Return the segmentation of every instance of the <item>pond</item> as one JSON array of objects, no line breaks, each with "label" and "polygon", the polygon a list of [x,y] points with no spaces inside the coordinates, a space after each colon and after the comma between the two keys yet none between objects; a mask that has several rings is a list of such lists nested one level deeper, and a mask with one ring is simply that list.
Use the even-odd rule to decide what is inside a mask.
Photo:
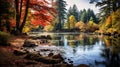
[{"label": "pond", "polygon": [[109,37],[100,35],[90,35],[82,33],[80,34],[67,33],[61,34],[55,33],[57,34],[51,34],[52,40],[49,40],[51,44],[57,47],[59,47],[60,51],[61,50],[63,51],[60,53],[64,59],[66,63],[70,64],[74,64],[72,65],[77,66],[81,64],[85,64],[90,66],[91,67],[116,67],[114,66],[120,67],[120,38]]}]

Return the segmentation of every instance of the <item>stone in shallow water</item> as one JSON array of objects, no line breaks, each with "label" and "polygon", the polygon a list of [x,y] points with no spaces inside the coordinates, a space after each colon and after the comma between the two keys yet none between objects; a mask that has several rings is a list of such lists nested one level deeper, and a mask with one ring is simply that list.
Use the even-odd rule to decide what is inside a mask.
[{"label": "stone in shallow water", "polygon": [[49,57],[53,56],[54,54],[53,53],[49,53],[48,56]]},{"label": "stone in shallow water", "polygon": [[27,39],[27,41],[26,39],[23,45],[23,47],[33,47],[37,46],[37,42],[36,41],[31,39]]}]

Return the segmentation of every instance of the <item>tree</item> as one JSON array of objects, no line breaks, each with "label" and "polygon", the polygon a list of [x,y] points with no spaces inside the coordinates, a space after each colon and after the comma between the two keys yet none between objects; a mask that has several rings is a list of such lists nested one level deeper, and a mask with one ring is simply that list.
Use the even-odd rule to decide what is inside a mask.
[{"label": "tree", "polygon": [[55,28],[51,25],[48,25],[44,27],[44,30],[48,32],[49,31],[53,31],[54,29]]},{"label": "tree", "polygon": [[77,22],[74,15],[71,15],[68,20],[69,25],[69,29],[74,29],[75,27],[75,23]]},{"label": "tree", "polygon": [[98,23],[98,19],[95,14],[93,10],[91,10],[90,13],[91,16],[89,17],[89,21],[91,17],[93,18],[93,22]]},{"label": "tree", "polygon": [[[120,28],[119,27],[120,23],[118,22],[119,20],[118,21],[119,17],[118,17],[120,13],[119,14],[120,10],[119,12],[120,8],[120,0],[104,0],[98,1],[96,0],[96,6],[100,7],[100,11],[101,9],[100,15],[102,18],[101,17],[102,22],[103,22],[105,23],[101,23],[100,31],[103,33],[113,33],[119,31]],[[91,3],[95,2],[95,0],[91,0],[92,2]]]},{"label": "tree", "polygon": [[86,26],[84,22],[80,21],[76,23],[75,24],[75,28],[81,29],[80,30],[80,31],[85,32],[86,28]]},{"label": "tree", "polygon": [[112,13],[111,16],[112,20],[111,18],[112,22],[112,26],[111,27],[115,29],[117,30],[115,31],[120,31],[120,7],[117,11]]},{"label": "tree", "polygon": [[110,15],[106,20],[105,28],[106,27],[108,28],[111,27],[112,22],[111,18],[112,19]]},{"label": "tree", "polygon": [[[15,1],[15,5],[16,19],[16,27],[15,31],[18,33],[22,33],[23,28],[25,24],[28,12],[29,4],[30,4],[30,0],[15,0],[14,3]],[[21,18],[22,14],[23,12],[24,14],[23,18]],[[24,6],[23,7],[23,5],[24,5]],[[25,10],[22,10],[23,9]]]},{"label": "tree", "polygon": [[94,32],[99,29],[98,25],[94,22],[93,18],[91,17],[89,21],[86,25],[87,32]]},{"label": "tree", "polygon": [[85,9],[84,9],[82,14],[80,20],[85,23],[87,22],[87,14]]},{"label": "tree", "polygon": [[120,10],[119,8],[117,11],[112,13],[106,20],[104,24],[99,28],[102,30],[104,30],[105,33],[111,33],[118,32],[119,34],[120,29],[120,25],[119,27],[120,23],[119,20],[120,22],[120,16],[119,18],[120,14],[119,12]]},{"label": "tree", "polygon": [[77,7],[74,3],[73,8],[73,15],[74,15],[76,20],[79,21],[79,12]]},{"label": "tree", "polygon": [[76,22],[81,21],[85,23],[87,23],[90,19],[90,17],[93,17],[94,22],[98,23],[98,19],[95,14],[93,10],[89,9],[88,10],[84,9],[79,11],[78,10],[76,5],[73,5],[73,7],[70,7],[67,14],[67,18],[69,18],[69,16],[74,15],[76,20],[78,21]]},{"label": "tree", "polygon": [[68,19],[70,15],[74,15],[76,20],[79,21],[80,20],[79,16],[79,12],[77,7],[74,3],[73,7],[70,7],[67,14],[67,17]]},{"label": "tree", "polygon": [[6,29],[9,33],[11,30],[11,21],[14,17],[14,11],[13,7],[12,3],[13,5],[13,0],[0,0],[0,31],[4,31]]},{"label": "tree", "polygon": [[73,15],[73,10],[71,6],[70,7],[68,10],[67,14],[67,18],[69,18],[70,15]]},{"label": "tree", "polygon": [[57,25],[59,30],[63,29],[62,28],[62,24],[63,25],[65,21],[63,21],[67,18],[65,17],[66,15],[66,7],[65,9],[66,5],[66,2],[63,0],[57,0],[57,5],[58,3],[57,7],[58,13],[58,23],[59,21],[58,25]]},{"label": "tree", "polygon": [[81,9],[79,12],[79,21],[81,21],[81,17],[83,12]]},{"label": "tree", "polygon": [[102,1],[96,0],[91,0],[90,3],[96,2],[96,6],[101,7],[100,10],[100,14],[99,14],[102,18],[101,17],[102,21],[106,21],[105,20],[111,13],[116,11],[116,10],[120,8],[120,0],[100,0]]},{"label": "tree", "polygon": [[49,5],[48,1],[44,0],[15,0],[15,5],[16,19],[16,24],[15,31],[19,32],[17,33],[22,33],[22,31],[26,23],[26,20],[28,16],[28,12],[29,10],[34,12],[32,12],[34,19],[34,21],[32,18],[32,24],[36,25],[40,25],[40,24],[44,26],[45,25],[48,23],[49,24],[52,20],[53,16],[53,12],[57,12],[54,10],[55,9],[49,6],[50,4]]},{"label": "tree", "polygon": [[88,9],[87,12],[87,21],[89,21],[91,16],[91,9]]}]

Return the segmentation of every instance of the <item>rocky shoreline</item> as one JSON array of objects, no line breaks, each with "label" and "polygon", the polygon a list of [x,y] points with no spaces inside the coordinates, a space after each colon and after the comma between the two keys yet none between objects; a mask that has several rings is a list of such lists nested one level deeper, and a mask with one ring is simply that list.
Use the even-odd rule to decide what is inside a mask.
[{"label": "rocky shoreline", "polygon": [[[31,37],[27,36],[28,37],[21,37],[23,38],[19,37],[12,38],[10,39],[11,41],[11,46],[0,46],[0,51],[1,49],[0,54],[1,54],[0,57],[1,61],[0,59],[0,66],[3,67],[74,67],[72,63],[70,64],[66,63],[64,60],[64,59],[60,53],[63,50],[59,50],[61,49],[53,45],[48,44],[50,39],[51,39],[50,36],[48,40],[46,39],[42,39],[42,40],[38,38],[34,37],[35,38]],[[80,66],[74,66],[77,67],[88,67],[90,66],[83,64],[78,65]],[[10,59],[7,59],[8,58]]]}]

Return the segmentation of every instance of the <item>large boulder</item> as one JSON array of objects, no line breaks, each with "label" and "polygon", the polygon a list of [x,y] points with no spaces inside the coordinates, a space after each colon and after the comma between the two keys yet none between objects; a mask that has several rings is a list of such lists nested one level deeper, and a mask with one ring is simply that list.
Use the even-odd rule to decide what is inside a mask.
[{"label": "large boulder", "polygon": [[31,39],[28,39],[24,41],[23,47],[34,47],[38,45],[36,41]]}]

